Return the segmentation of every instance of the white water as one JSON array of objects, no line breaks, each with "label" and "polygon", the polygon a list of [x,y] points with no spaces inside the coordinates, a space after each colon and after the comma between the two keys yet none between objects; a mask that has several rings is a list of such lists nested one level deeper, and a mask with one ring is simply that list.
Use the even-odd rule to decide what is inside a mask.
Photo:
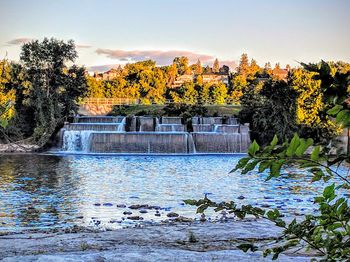
[{"label": "white water", "polygon": [[120,132],[124,132],[125,131],[126,117],[124,117],[121,122],[117,124],[118,126],[117,131]]},{"label": "white water", "polygon": [[90,136],[93,131],[89,130],[80,130],[82,131],[74,130],[70,130],[72,131],[65,130],[63,136],[63,150],[66,151],[72,152],[77,151],[88,152],[89,150],[90,141]]}]

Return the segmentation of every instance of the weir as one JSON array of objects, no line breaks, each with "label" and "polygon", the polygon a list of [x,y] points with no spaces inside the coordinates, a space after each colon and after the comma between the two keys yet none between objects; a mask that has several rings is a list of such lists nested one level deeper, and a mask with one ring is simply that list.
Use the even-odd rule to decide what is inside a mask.
[{"label": "weir", "polygon": [[[68,152],[83,153],[116,153],[147,154],[183,154],[206,153],[243,153],[247,152],[250,142],[249,131],[249,126],[236,124],[237,120],[234,118],[210,117],[193,117],[189,124],[182,123],[189,123],[180,117],[165,117],[159,118],[151,116],[139,116],[127,118],[119,116],[115,117],[104,116],[94,117],[90,116],[88,117],[76,117],[74,123],[66,124],[61,131],[61,150]],[[193,132],[186,132],[188,130]]]}]

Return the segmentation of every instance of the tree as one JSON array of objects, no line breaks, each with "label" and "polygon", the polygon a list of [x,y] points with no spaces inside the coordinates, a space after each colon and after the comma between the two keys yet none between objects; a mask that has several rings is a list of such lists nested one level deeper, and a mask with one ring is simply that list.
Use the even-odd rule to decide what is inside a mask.
[{"label": "tree", "polygon": [[259,73],[260,69],[259,65],[257,64],[256,60],[252,59],[251,58],[251,62],[249,68],[248,76],[250,79],[254,79],[257,74]]},{"label": "tree", "polygon": [[216,58],[213,65],[213,71],[214,73],[218,73],[220,69],[220,67],[218,59]]},{"label": "tree", "polygon": [[101,98],[105,97],[103,82],[98,80],[95,79],[97,78],[90,76],[88,76],[86,77],[87,81],[88,91],[87,95],[88,97],[97,98]]},{"label": "tree", "polygon": [[227,89],[226,85],[222,83],[217,83],[219,84],[215,84],[211,85],[210,90],[210,94],[211,102],[214,104],[220,105],[224,105],[226,103],[227,93]]},{"label": "tree", "polygon": [[232,80],[232,90],[230,95],[232,100],[237,103],[238,103],[248,85],[248,83],[246,79],[243,75],[238,75],[238,74],[234,76]]},{"label": "tree", "polygon": [[33,134],[34,139],[40,146],[44,145],[55,131],[57,127],[61,125],[66,118],[73,115],[76,111],[78,107],[78,100],[87,94],[87,87],[85,75],[85,69],[74,65],[70,67],[66,63],[73,63],[77,56],[73,40],[66,42],[57,40],[53,38],[49,39],[46,38],[41,42],[34,40],[23,45],[20,57],[25,75],[25,80],[30,83],[30,88],[23,86],[15,86],[19,99],[17,102],[22,103],[23,107],[25,102],[34,112],[34,119],[31,120],[35,123]]},{"label": "tree", "polygon": [[173,61],[174,64],[176,64],[176,66],[180,75],[187,74],[189,73],[189,68],[188,63],[189,65],[189,59],[187,57],[183,56],[179,57],[175,57]]},{"label": "tree", "polygon": [[291,76],[290,83],[291,87],[298,93],[297,102],[297,109],[296,114],[297,124],[301,125],[302,128],[301,133],[302,136],[307,135],[312,135],[313,139],[318,142],[321,140],[328,141],[338,133],[336,132],[340,132],[334,124],[324,112],[325,105],[323,102],[323,96],[321,88],[321,81],[315,79],[317,72],[312,72],[299,68],[294,71]]},{"label": "tree", "polygon": [[11,80],[11,75],[12,67],[10,63],[6,60],[5,59],[0,61],[0,99],[1,117],[4,121],[8,121],[13,117],[15,112],[14,110],[15,94],[15,90],[8,90],[7,91],[6,86]]},{"label": "tree", "polygon": [[199,59],[198,60],[196,64],[195,63],[195,68],[194,73],[197,75],[201,75],[203,71],[201,63]]},{"label": "tree", "polygon": [[270,81],[265,82],[261,91],[257,92],[253,86],[246,90],[246,91],[241,98],[241,104],[242,108],[238,115],[243,123],[250,123],[250,128],[252,131],[252,135],[260,144],[264,145],[271,141],[275,133],[281,141],[291,138],[297,129],[295,114],[296,114],[296,104],[297,94],[288,84],[283,81],[274,81],[270,80]]},{"label": "tree", "polygon": [[249,64],[248,55],[244,53],[241,56],[240,62],[238,68],[237,73],[241,75],[246,76],[249,72]]},{"label": "tree", "polygon": [[[280,253],[290,249],[310,248],[320,254],[319,261],[350,261],[349,239],[350,233],[350,211],[349,200],[350,181],[349,176],[350,152],[339,152],[335,155],[331,152],[326,144],[315,145],[312,138],[304,139],[295,134],[291,140],[281,140],[275,135],[270,143],[262,147],[255,141],[250,145],[247,157],[242,158],[232,172],[240,170],[243,175],[252,171],[261,173],[267,172],[267,180],[278,178],[284,173],[284,169],[293,167],[293,173],[296,174],[312,176],[312,182],[325,183],[325,187],[321,195],[314,198],[314,204],[317,209],[314,213],[305,215],[301,220],[284,221],[278,209],[272,210],[266,210],[250,205],[239,206],[232,201],[216,203],[207,198],[196,200],[186,200],[185,203],[197,206],[197,213],[202,213],[210,207],[218,211],[224,210],[234,214],[239,218],[243,219],[246,215],[250,215],[271,221],[283,229],[283,233],[272,246],[257,247],[254,242],[242,244],[236,247],[246,252],[249,250],[253,252],[262,249],[264,256],[273,255],[272,259],[277,259]],[[326,105],[328,115],[334,117],[335,123],[350,129],[350,110],[348,89],[350,85],[350,72],[332,71],[331,65],[322,61],[318,64],[302,64],[305,70],[313,74],[313,80],[319,81],[323,96],[323,101]],[[342,168],[349,169],[342,172]],[[339,168],[344,163],[346,164]]]}]

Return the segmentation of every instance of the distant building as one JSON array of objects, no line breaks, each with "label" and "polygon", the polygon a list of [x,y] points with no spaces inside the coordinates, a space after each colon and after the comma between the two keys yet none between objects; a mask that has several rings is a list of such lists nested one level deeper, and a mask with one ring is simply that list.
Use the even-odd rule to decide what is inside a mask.
[{"label": "distant building", "polygon": [[113,68],[107,71],[108,72],[100,73],[94,73],[94,76],[96,80],[109,80],[109,81],[114,79],[118,77],[121,73],[122,72],[122,68],[120,66],[117,68]]},{"label": "distant building", "polygon": [[[229,83],[229,73],[219,72],[217,73],[204,73],[201,75],[203,80],[203,84],[210,83],[214,84],[217,83],[223,83],[226,85],[230,84]],[[181,75],[177,77],[175,81],[173,82],[172,87],[178,87],[182,86],[185,82],[190,82],[195,81],[198,75],[192,74],[184,74],[186,75]]]},{"label": "distant building", "polygon": [[286,81],[288,76],[289,71],[288,69],[274,68],[272,71],[272,75],[279,79],[279,80],[283,80]]},{"label": "distant building", "polygon": [[218,72],[220,73],[205,73],[202,75],[203,83],[224,83],[226,85],[230,84],[229,83],[229,74],[222,72]]},{"label": "distant building", "polygon": [[172,87],[178,87],[182,86],[185,82],[191,82],[195,80],[195,75],[193,74],[184,74],[186,75],[181,75],[177,77],[176,78],[172,85]]}]

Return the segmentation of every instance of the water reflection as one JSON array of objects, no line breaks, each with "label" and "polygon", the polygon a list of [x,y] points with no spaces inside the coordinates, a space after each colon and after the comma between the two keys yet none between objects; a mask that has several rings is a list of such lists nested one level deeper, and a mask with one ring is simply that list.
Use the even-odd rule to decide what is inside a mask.
[{"label": "water reflection", "polygon": [[[312,201],[314,196],[320,192],[322,185],[315,183],[311,185],[309,180],[303,175],[293,175],[293,170],[287,170],[284,177],[266,182],[261,174],[252,174],[243,176],[238,173],[228,174],[241,157],[233,156],[104,156],[58,156],[36,155],[2,155],[0,159],[0,230],[19,230],[31,228],[43,228],[64,227],[74,225],[88,226],[98,221],[103,225],[117,223],[118,225],[130,222],[123,213],[129,209],[117,205],[147,204],[161,207],[160,217],[155,216],[155,210],[147,210],[147,213],[140,214],[138,210],[131,210],[134,215],[141,215],[147,221],[159,221],[166,218],[166,212],[172,211],[188,217],[195,217],[195,211],[193,207],[183,205],[182,199],[193,198],[201,198],[205,194],[209,194],[211,199],[218,201],[236,199],[242,195],[240,203],[245,204],[249,203],[266,207],[279,207],[286,215],[292,215],[313,212]],[[213,218],[217,214],[211,214]]]}]

